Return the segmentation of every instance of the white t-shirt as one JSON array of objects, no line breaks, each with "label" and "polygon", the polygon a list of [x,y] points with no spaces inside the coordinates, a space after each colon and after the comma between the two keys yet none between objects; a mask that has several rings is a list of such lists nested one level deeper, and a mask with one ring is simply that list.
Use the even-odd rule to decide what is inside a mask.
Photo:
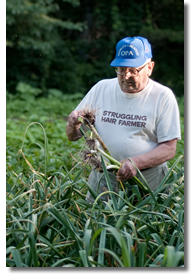
[{"label": "white t-shirt", "polygon": [[168,88],[150,79],[146,87],[141,91],[137,93],[129,94],[123,92],[120,87],[117,78],[101,80],[91,89],[77,107],[76,110],[82,109],[88,106],[96,109],[96,118],[95,127],[106,145],[112,156],[119,161],[125,158],[143,154],[148,152],[157,147],[159,143],[177,138],[177,140],[181,138],[178,106],[173,92]]}]

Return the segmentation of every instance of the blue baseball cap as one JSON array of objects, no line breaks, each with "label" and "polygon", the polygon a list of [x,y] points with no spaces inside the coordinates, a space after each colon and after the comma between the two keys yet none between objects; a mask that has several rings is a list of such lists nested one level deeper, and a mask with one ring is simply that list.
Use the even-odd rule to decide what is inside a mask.
[{"label": "blue baseball cap", "polygon": [[147,59],[152,58],[152,51],[151,46],[147,39],[139,36],[134,36],[136,37],[128,37],[124,38],[117,43],[116,48],[116,54],[115,59],[111,62],[110,66],[115,67],[119,66],[128,67],[139,67],[143,65],[147,60]]}]

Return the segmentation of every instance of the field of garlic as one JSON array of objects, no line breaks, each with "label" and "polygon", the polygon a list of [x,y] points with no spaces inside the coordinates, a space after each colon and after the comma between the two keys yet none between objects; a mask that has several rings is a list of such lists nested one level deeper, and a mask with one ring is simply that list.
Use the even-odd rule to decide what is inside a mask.
[{"label": "field of garlic", "polygon": [[[159,187],[154,193],[142,196],[136,184],[132,186],[132,193],[129,198],[127,191],[120,190],[118,194],[112,191],[107,172],[103,162],[104,173],[107,177],[108,189],[107,193],[109,198],[107,202],[102,202],[100,198],[88,184],[86,179],[81,177],[84,167],[76,173],[75,179],[70,179],[70,172],[56,171],[49,177],[29,167],[29,176],[25,181],[21,174],[12,174],[14,184],[7,189],[7,255],[7,266],[14,267],[138,267],[184,267],[184,174],[182,169],[175,173],[176,162],[171,168]],[[93,204],[88,203],[85,199],[88,188],[95,200]],[[164,189],[169,185],[173,186],[170,195],[163,194]]]},{"label": "field of garlic", "polygon": [[[107,163],[104,159],[106,155],[99,152],[100,162],[103,171],[106,177],[108,189],[106,192],[108,196],[107,202],[101,201],[100,197],[88,184],[87,179],[91,168],[88,161],[79,159],[85,149],[89,149],[84,139],[74,143],[69,142],[65,134],[65,127],[66,121],[61,118],[68,115],[77,102],[78,98],[68,98],[66,109],[66,113],[63,113],[63,105],[66,100],[59,97],[52,100],[39,99],[24,101],[9,98],[7,105],[7,172],[6,195],[6,261],[7,267],[184,267],[184,174],[183,151],[183,139],[179,142],[175,159],[169,163],[169,172],[160,184],[159,188],[155,192],[151,192],[144,179],[139,186],[137,179],[132,182],[132,194],[128,193],[128,182],[123,184],[118,193],[113,192],[107,170]],[[86,201],[86,196],[88,189],[96,201],[91,204]],[[169,195],[165,194],[164,189],[171,184],[171,191]],[[91,156],[97,153],[96,147],[90,149]],[[144,184],[144,191],[140,188]],[[113,165],[117,166],[115,159]],[[88,138],[93,137],[90,133]],[[183,133],[183,123],[181,127]]]}]

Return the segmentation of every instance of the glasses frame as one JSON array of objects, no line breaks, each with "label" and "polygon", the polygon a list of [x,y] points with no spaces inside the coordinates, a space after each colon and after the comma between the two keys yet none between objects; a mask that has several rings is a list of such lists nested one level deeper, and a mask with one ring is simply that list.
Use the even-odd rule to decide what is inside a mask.
[{"label": "glasses frame", "polygon": [[[137,72],[137,75],[134,75],[134,77],[137,77],[139,75],[139,73],[145,66],[148,65],[148,63],[141,67],[140,69],[135,69],[134,67],[133,69],[135,69],[136,72]],[[115,67],[115,71],[118,75],[123,75],[126,74],[126,70],[125,71],[124,73],[120,73],[116,71],[116,70],[118,67]],[[126,69],[129,67],[126,67]],[[132,68],[131,68],[132,69]],[[129,72],[129,71],[128,71]],[[131,73],[131,72],[130,73]]]}]

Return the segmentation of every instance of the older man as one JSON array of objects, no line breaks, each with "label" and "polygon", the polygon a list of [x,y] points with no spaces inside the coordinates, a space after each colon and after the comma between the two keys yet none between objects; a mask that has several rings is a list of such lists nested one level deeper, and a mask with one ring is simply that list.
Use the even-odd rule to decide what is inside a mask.
[{"label": "older man", "polygon": [[[66,132],[69,140],[75,141],[82,137],[79,128],[81,124],[78,120],[79,111],[87,105],[97,109],[95,126],[110,152],[112,156],[123,164],[116,176],[111,172],[110,176],[115,191],[117,191],[117,180],[124,181],[131,178],[136,175],[136,170],[131,162],[128,158],[132,160],[141,172],[147,181],[151,189],[154,191],[160,183],[162,179],[168,171],[166,162],[175,156],[177,140],[181,138],[180,133],[179,111],[175,97],[173,93],[169,88],[158,83],[150,79],[154,66],[152,59],[152,53],[151,46],[147,39],[139,36],[136,37],[127,37],[119,41],[116,46],[116,56],[110,65],[115,68],[117,74],[117,78],[103,80],[99,82],[89,91],[85,97],[73,112],[69,115],[68,122],[66,126]],[[101,176],[98,172],[92,171],[89,178],[89,183],[96,191],[96,188]],[[98,192],[101,193],[108,186],[102,177]],[[92,197],[88,192],[89,201]],[[106,195],[101,198],[106,200]]]}]

